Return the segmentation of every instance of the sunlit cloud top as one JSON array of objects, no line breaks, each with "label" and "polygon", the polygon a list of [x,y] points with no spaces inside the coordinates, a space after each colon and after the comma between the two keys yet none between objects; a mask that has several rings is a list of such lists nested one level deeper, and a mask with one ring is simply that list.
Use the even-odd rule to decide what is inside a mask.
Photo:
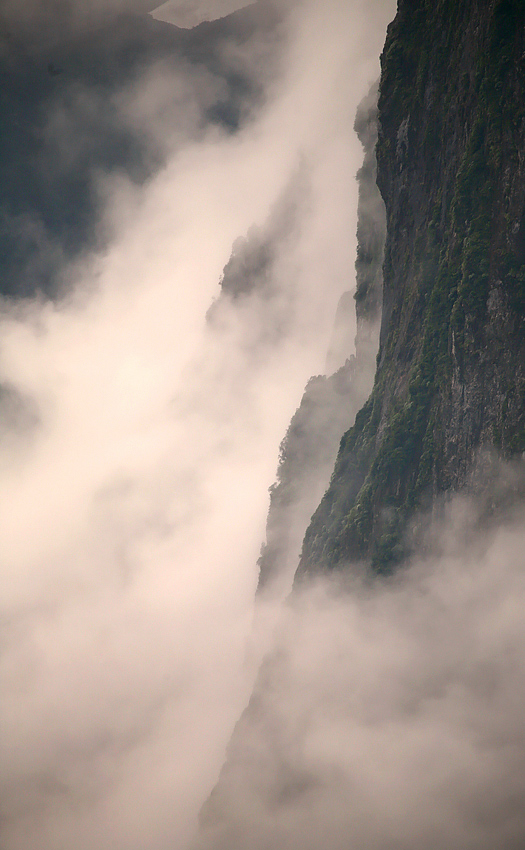
[{"label": "sunlit cloud top", "polygon": [[253,0],[169,0],[152,12],[154,18],[171,23],[181,28],[191,28],[205,21],[212,21],[230,14],[252,4]]}]

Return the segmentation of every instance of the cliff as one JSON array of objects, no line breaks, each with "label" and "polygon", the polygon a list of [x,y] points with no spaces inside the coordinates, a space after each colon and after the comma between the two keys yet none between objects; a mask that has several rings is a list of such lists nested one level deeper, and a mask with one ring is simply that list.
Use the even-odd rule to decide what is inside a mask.
[{"label": "cliff", "polygon": [[[297,565],[301,545],[308,522],[329,482],[342,434],[353,424],[356,414],[370,392],[377,350],[382,288],[382,268],[385,231],[384,206],[376,186],[377,86],[375,84],[359,106],[354,127],[364,148],[364,162],[357,175],[358,187],[358,216],[355,296],[349,290],[341,296],[335,319],[333,336],[327,358],[326,375],[312,377],[281,445],[277,480],[271,491],[265,543],[259,560],[259,592],[277,587],[286,591]],[[357,333],[354,341],[350,329],[355,327],[354,316],[357,322]]]},{"label": "cliff", "polygon": [[[363,166],[358,171],[358,214],[355,295],[350,290],[344,293],[338,306],[333,335],[327,358],[327,370],[334,367],[332,374],[311,377],[281,445],[277,479],[271,490],[265,540],[258,563],[259,570],[258,603],[280,601],[289,593],[299,558],[302,540],[311,515],[328,484],[342,435],[353,422],[358,411],[371,390],[378,344],[382,293],[382,270],[385,235],[385,210],[376,184],[377,88],[375,84],[358,108],[354,127],[364,148]],[[236,726],[220,778],[202,811],[199,850],[244,846],[244,816],[239,817],[238,802],[240,788],[247,790],[259,804],[269,795],[278,798],[301,781],[283,758],[282,730],[272,698],[273,687],[281,674],[279,652],[266,658],[259,673],[249,704]],[[249,297],[253,292],[271,290],[271,256],[280,228],[271,221],[265,232],[253,231],[248,238],[240,241],[224,271],[221,295],[208,314],[209,321],[220,321],[221,306]],[[282,775],[275,787],[268,781],[268,774],[275,780],[283,767]],[[356,327],[355,341],[351,337],[349,328]],[[263,742],[268,749],[263,752],[258,749]],[[283,222],[279,213],[274,222]]]},{"label": "cliff", "polygon": [[[353,424],[357,412],[369,395],[372,385],[378,343],[382,290],[382,269],[385,234],[384,205],[376,185],[377,101],[378,88],[376,83],[358,107],[354,128],[364,148],[364,161],[358,172],[358,215],[355,295],[349,290],[343,293],[337,308],[332,338],[327,356],[326,375],[313,376],[307,384],[300,404],[281,443],[277,479],[271,490],[265,540],[258,563],[259,573],[258,592],[287,593],[298,563],[301,546],[309,520],[328,485],[342,435]],[[300,169],[263,228],[251,228],[247,236],[239,239],[223,272],[220,295],[207,313],[208,323],[219,328],[231,309],[242,305],[253,296],[259,299],[258,332],[250,331],[255,346],[267,341],[271,344],[286,330],[289,298],[279,297],[273,266],[277,254],[285,250],[287,241],[297,229],[297,212],[308,193],[307,182]]]},{"label": "cliff", "polygon": [[[327,356],[326,375],[312,376],[281,445],[276,481],[270,490],[270,501],[265,540],[258,563],[259,573],[258,594],[282,595],[288,593],[298,562],[304,534],[312,514],[328,485],[342,435],[353,424],[357,412],[369,395],[372,385],[378,343],[382,288],[382,269],[385,233],[384,205],[376,185],[377,89],[376,83],[358,107],[354,128],[363,146],[364,161],[356,176],[358,184],[358,213],[355,294],[349,290],[343,293],[337,308],[332,338]],[[238,239],[223,272],[220,295],[207,313],[208,322],[219,329],[223,321],[227,322],[231,310],[244,305],[253,297],[258,299],[257,330],[250,328],[250,336],[259,355],[261,343],[273,345],[279,335],[286,331],[290,299],[279,292],[274,270],[275,257],[286,248],[287,240],[296,234],[298,211],[308,195],[307,180],[300,168],[263,228],[251,228],[247,236]],[[288,280],[286,290],[293,289]]]},{"label": "cliff", "polygon": [[371,564],[375,571],[389,571],[412,550],[418,539],[418,512],[437,505],[443,496],[471,486],[479,458],[495,453],[506,458],[519,456],[525,448],[525,270],[524,90],[525,6],[517,0],[439,2],[401,0],[383,49],[379,103],[378,184],[385,203],[387,219],[382,320],[377,372],[373,392],[342,441],[332,480],[306,534],[298,577],[356,562]]},{"label": "cliff", "polygon": [[[525,6],[512,0],[448,2],[401,0],[384,47],[378,107],[377,182],[385,205],[387,226],[384,258],[382,320],[374,386],[370,396],[342,438],[330,483],[307,529],[289,611],[303,598],[297,590],[319,574],[359,568],[385,574],[406,559],[418,542],[421,527],[453,493],[473,491],[487,497],[484,518],[509,498],[509,487],[501,488],[492,476],[493,459],[519,461],[525,448],[525,283],[524,64]],[[250,703],[235,729],[221,777],[203,811],[200,847],[290,846],[274,838],[267,814],[291,810],[298,799],[303,800],[303,816],[323,782],[304,769],[306,740],[313,727],[310,683],[300,679],[304,691],[294,692],[295,671],[287,656],[297,648],[281,633],[258,676]],[[272,493],[267,542],[260,560],[262,585],[284,560],[289,549],[290,504],[297,504],[312,466],[308,449],[331,420],[330,401],[314,402],[337,378],[313,379],[286,436],[277,484]],[[361,196],[356,305],[361,324],[380,307],[376,262],[380,241],[374,241],[374,216]],[[351,697],[353,675],[363,675],[358,659],[337,656],[348,675],[348,691],[337,695],[342,705]],[[345,773],[335,771],[325,780],[335,797]],[[302,846],[331,846],[329,841],[301,834]],[[510,498],[522,497],[518,475],[511,480]],[[374,707],[367,705],[366,728],[374,726]],[[351,808],[350,798],[360,794],[356,783],[342,805]],[[315,652],[319,632],[304,652]],[[483,837],[467,846],[486,847]],[[327,689],[338,687],[327,674]],[[407,838],[405,846],[423,846]],[[340,727],[342,745],[346,727]]]}]

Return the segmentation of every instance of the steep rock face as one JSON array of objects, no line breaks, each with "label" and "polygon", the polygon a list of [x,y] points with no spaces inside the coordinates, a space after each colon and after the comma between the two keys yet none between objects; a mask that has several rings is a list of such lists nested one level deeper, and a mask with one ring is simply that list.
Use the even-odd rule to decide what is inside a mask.
[{"label": "steep rock face", "polygon": [[[376,182],[377,102],[378,90],[377,83],[359,105],[354,127],[364,149],[364,161],[358,173],[358,212],[356,274],[356,290],[344,292],[338,305],[330,347],[327,355],[326,374],[311,377],[281,445],[277,479],[271,490],[265,542],[259,561],[259,591],[287,593],[297,565],[306,527],[329,482],[342,434],[353,424],[356,414],[371,391],[378,344],[382,288],[382,267],[386,227],[384,206]],[[298,210],[308,202],[308,180],[300,167],[284,195],[271,213],[264,227],[252,227],[247,235],[238,239],[223,272],[220,295],[208,311],[207,320],[218,331],[231,320],[232,311],[245,311],[245,316],[252,316],[249,339],[260,357],[261,344],[273,346],[286,328],[296,295],[288,278],[284,288],[274,267],[281,253],[286,252],[288,240],[294,240],[298,225]],[[255,301],[256,321],[248,308]],[[250,348],[247,344],[245,354],[250,357]]]},{"label": "steep rock face", "polygon": [[[370,392],[377,350],[382,288],[382,268],[385,233],[385,219],[384,206],[376,185],[377,85],[373,87],[358,109],[354,127],[364,148],[364,162],[358,173],[358,222],[355,296],[349,291],[344,293],[338,305],[333,335],[327,358],[327,376],[311,377],[282,444],[276,484],[272,487],[265,542],[259,561],[259,591],[272,587],[276,581],[286,588],[296,567],[306,526],[329,481],[342,434],[353,423],[356,414]],[[355,327],[354,315],[358,321],[355,342],[351,337],[351,329]]]},{"label": "steep rock face", "polygon": [[384,299],[378,366],[373,393],[342,440],[332,480],[306,534],[298,577],[358,561],[370,564],[377,571],[388,571],[409,552],[417,529],[417,512],[437,503],[441,495],[469,486],[477,459],[485,449],[513,458],[525,450],[525,161],[525,65],[525,6],[518,0],[477,1],[401,0],[396,18],[390,26],[383,54],[379,102],[378,184],[386,206],[387,230],[384,270]]},{"label": "steep rock face", "polygon": [[299,407],[293,417],[281,446],[277,480],[270,492],[270,506],[266,529],[266,540],[258,562],[259,572],[258,592],[279,590],[286,593],[296,568],[306,527],[329,482],[341,436],[353,421],[361,403],[370,390],[370,378],[353,357],[332,376],[313,376],[307,385]]},{"label": "steep rock face", "polygon": [[220,282],[220,295],[207,312],[207,320],[212,323],[220,322],[222,312],[236,306],[240,306],[253,296],[263,301],[282,297],[282,283],[276,279],[276,265],[282,252],[286,251],[289,241],[295,239],[298,222],[298,210],[308,196],[307,180],[300,167],[281,196],[270,212],[268,218],[263,226],[252,225],[246,235],[238,238],[234,243],[231,255],[223,270]]},{"label": "steep rock face", "polygon": [[[384,266],[384,303],[374,391],[343,438],[330,484],[308,528],[296,584],[323,571],[359,562],[385,573],[408,554],[419,510],[438,506],[444,495],[468,488],[488,488],[490,503],[501,497],[486,468],[476,477],[480,454],[519,458],[524,449],[525,346],[522,230],[525,226],[523,41],[525,6],[510,0],[499,2],[401,0],[397,17],[389,29],[383,57],[379,102],[378,183],[386,206],[387,232]],[[298,689],[286,657],[286,636],[279,635],[259,674],[252,698],[234,733],[221,777],[204,810],[200,848],[332,846],[325,836],[304,836],[288,843],[272,833],[271,816],[302,798],[306,811],[315,797],[317,774],[304,769],[309,723],[314,730],[313,764],[320,753],[310,710],[308,682]],[[310,456],[297,452],[297,461],[282,464],[270,511],[267,546],[261,558],[261,582],[282,561],[287,513],[285,480],[295,499],[307,480]],[[359,239],[357,310],[375,309],[375,271],[364,263],[367,253]],[[304,444],[303,420],[313,422],[308,395],[333,379],[309,385],[284,444],[288,451]],[[399,846],[440,846],[441,825],[431,840],[409,840],[404,816]],[[352,668],[357,662],[347,650],[340,663],[351,672],[340,703],[352,700]],[[343,776],[330,764],[328,787],[335,794]],[[379,842],[363,841],[363,846],[394,846],[394,834]],[[374,709],[367,705],[365,727],[374,728]],[[464,846],[488,847],[484,835],[477,843],[468,836]],[[303,599],[299,587],[290,600],[290,610]],[[417,728],[417,714],[410,706],[409,729]],[[358,793],[359,768],[348,795]],[[399,725],[389,717],[396,743]],[[347,846],[346,832],[333,846]],[[382,679],[374,699],[381,702]],[[333,686],[331,668],[325,679]],[[510,486],[519,489],[519,475]],[[317,653],[313,641],[307,651]]]}]

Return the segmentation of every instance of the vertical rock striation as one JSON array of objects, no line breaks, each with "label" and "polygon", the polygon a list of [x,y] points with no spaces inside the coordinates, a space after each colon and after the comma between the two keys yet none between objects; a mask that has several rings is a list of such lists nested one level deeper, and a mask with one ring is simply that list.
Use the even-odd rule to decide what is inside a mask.
[{"label": "vertical rock striation", "polygon": [[370,563],[375,571],[389,571],[409,553],[417,535],[417,512],[437,504],[442,495],[470,486],[479,454],[494,452],[506,458],[520,456],[525,448],[525,162],[522,154],[525,147],[525,7],[520,0],[440,0],[400,0],[397,16],[389,28],[383,54],[379,101],[378,183],[387,211],[387,238],[385,251],[383,311],[377,372],[373,392],[342,441],[332,480],[307,532],[298,577],[355,562]]},{"label": "vertical rock striation", "polygon": [[[525,6],[521,0],[399,0],[398,14],[389,28],[383,55],[378,107],[377,181],[386,209],[387,234],[384,254],[382,319],[373,391],[341,441],[330,484],[307,529],[295,586],[324,573],[359,565],[386,574],[409,555],[418,538],[418,517],[440,505],[450,493],[472,489],[486,492],[491,510],[501,495],[487,463],[478,475],[482,458],[504,458],[519,467],[525,448],[525,128]],[[359,774],[353,775],[339,803],[356,820],[334,839],[302,833],[294,814],[308,822],[309,808],[324,791],[336,797],[344,776],[332,746],[345,746],[356,727],[339,725],[336,743],[330,738],[325,764],[311,707],[322,714],[325,703],[312,700],[309,680],[295,679],[282,633],[261,668],[251,700],[234,733],[221,778],[204,809],[200,848],[285,847],[309,847],[346,846],[355,827],[356,846],[450,846],[434,819],[445,783],[439,766],[439,793],[431,793],[430,840],[409,836],[410,824],[403,819],[374,844],[375,824],[361,825],[350,795],[359,799]],[[359,318],[356,358],[330,377],[311,380],[284,442],[278,482],[272,493],[267,542],[260,559],[262,586],[278,574],[296,543],[289,532],[313,470],[321,468],[316,440],[332,426],[329,396],[343,376],[375,355],[372,329],[380,300],[379,235],[376,200],[368,205],[360,193],[357,306]],[[505,844],[510,795],[496,825],[485,819],[486,801],[476,783],[465,824],[483,799],[483,821],[476,816],[472,832],[462,832],[454,846],[483,847]],[[369,660],[337,656],[349,679],[336,700],[339,713],[325,717],[327,728],[353,712],[352,663],[359,681]],[[388,729],[398,745],[399,717],[407,711],[410,747],[421,733],[419,708],[409,699],[398,714],[387,716]],[[376,742],[374,705],[366,704],[365,741]],[[344,334],[346,304],[342,304],[329,362]],[[397,789],[385,784],[390,793],[376,808],[389,810]],[[371,143],[361,176],[374,174]],[[472,691],[461,691],[462,706],[478,706]],[[522,825],[516,825],[512,846],[522,846]],[[364,138],[374,125],[357,121],[357,129]],[[406,752],[396,748],[396,778]],[[374,783],[383,767],[382,752],[375,763]],[[292,593],[290,609],[309,596]],[[440,703],[436,689],[423,702]],[[381,704],[382,678],[374,698]],[[340,392],[355,392],[351,380]],[[328,826],[337,807],[328,806]],[[299,662],[316,648],[309,644]],[[325,678],[330,692],[333,670]],[[449,690],[458,687],[453,673]],[[486,764],[485,737],[481,763]]]}]

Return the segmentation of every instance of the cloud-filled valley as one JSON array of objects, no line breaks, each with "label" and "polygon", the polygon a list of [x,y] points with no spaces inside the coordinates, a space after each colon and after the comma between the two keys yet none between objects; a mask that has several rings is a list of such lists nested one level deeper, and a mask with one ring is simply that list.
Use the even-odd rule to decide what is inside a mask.
[{"label": "cloud-filled valley", "polygon": [[[207,119],[209,106],[224,83],[212,71],[182,63],[149,64],[111,96],[119,124],[146,135],[146,150],[162,151],[161,163],[145,181],[129,180],[125,172],[97,167],[89,175],[102,202],[97,209],[100,249],[63,257],[57,269],[59,295],[3,299],[1,320],[0,377],[2,388],[1,492],[3,656],[0,665],[2,748],[2,842],[6,849],[188,847],[199,810],[216,780],[230,733],[247,700],[255,671],[249,646],[258,557],[280,443],[309,376],[322,371],[338,297],[352,283],[356,200],[354,177],[362,154],[351,129],[356,105],[377,72],[377,59],[389,11],[376,7],[377,20],[368,20],[358,3],[351,18],[336,1],[321,12],[308,4],[290,11],[286,33],[278,36],[278,78],[262,65],[268,50],[254,38],[241,48],[223,43],[229,63],[257,74],[267,90],[235,131]],[[305,170],[307,187],[290,236],[272,259],[272,298],[256,294],[223,308],[220,323],[205,321],[234,243],[254,225],[263,228],[298,174]],[[83,82],[49,112],[46,142],[58,168],[86,155],[85,116],[96,117],[101,95]],[[278,337],[268,331],[276,317],[285,330]],[[39,251],[55,250],[44,234]]]},{"label": "cloud-filled valley", "polygon": [[[260,552],[281,443],[310,378],[324,373],[340,296],[354,290],[358,191],[355,177],[364,155],[354,129],[355,110],[379,75],[378,59],[395,4],[381,0],[266,2],[176,38],[166,23],[121,15],[136,4],[54,4],[52,16],[66,9],[63,42],[37,30],[51,8],[34,0],[3,9],[1,71],[19,82],[9,112],[15,148],[28,115],[35,114],[37,150],[19,205],[2,205],[2,240],[27,247],[7,266],[0,310],[0,504],[2,651],[0,657],[0,830],[2,850],[402,850],[518,850],[524,844],[523,779],[525,768],[523,512],[513,506],[490,524],[484,502],[465,494],[418,518],[420,550],[396,575],[371,578],[357,567],[291,587],[301,540],[312,509],[308,498],[294,521],[287,572],[275,593],[256,595]],[[374,351],[364,373],[343,383],[341,429],[347,428],[372,384]],[[500,491],[514,495],[524,487],[519,464],[497,465]],[[346,309],[339,347],[358,332]],[[25,83],[40,79],[43,86],[25,102]],[[47,209],[40,188],[47,186],[55,208]],[[126,72],[112,76],[124,56]]]}]

